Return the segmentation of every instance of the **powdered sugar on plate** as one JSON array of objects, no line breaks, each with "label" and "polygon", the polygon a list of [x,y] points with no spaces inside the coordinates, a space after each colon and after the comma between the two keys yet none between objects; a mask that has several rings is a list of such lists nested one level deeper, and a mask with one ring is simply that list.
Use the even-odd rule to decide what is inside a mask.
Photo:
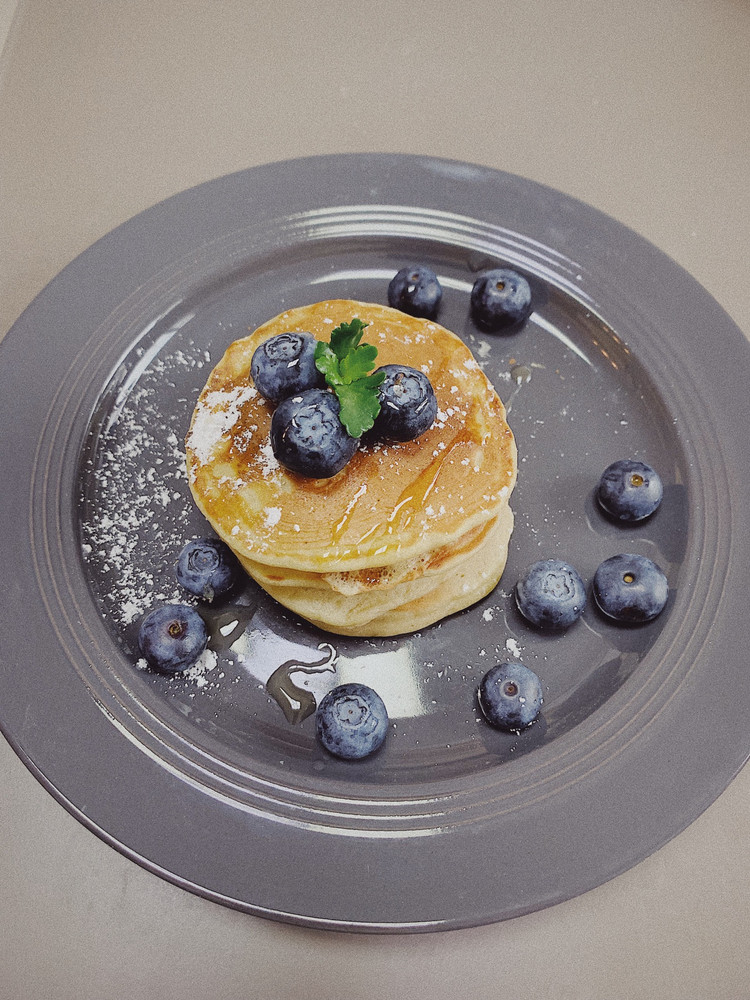
[{"label": "powdered sugar on plate", "polygon": [[203,376],[195,376],[211,359],[206,351],[193,346],[148,359],[146,350],[135,351],[129,371],[124,364],[116,376],[118,384],[108,387],[92,420],[83,466],[80,530],[81,552],[91,586],[103,612],[118,626],[130,625],[155,604],[186,600],[185,592],[177,584],[174,573],[175,557],[191,533],[189,525],[195,515],[187,486],[183,439]]},{"label": "powdered sugar on plate", "polygon": [[209,675],[216,667],[218,663],[218,657],[216,652],[206,648],[196,662],[181,675],[187,679],[194,682],[198,688],[203,688],[207,686],[209,682]]}]

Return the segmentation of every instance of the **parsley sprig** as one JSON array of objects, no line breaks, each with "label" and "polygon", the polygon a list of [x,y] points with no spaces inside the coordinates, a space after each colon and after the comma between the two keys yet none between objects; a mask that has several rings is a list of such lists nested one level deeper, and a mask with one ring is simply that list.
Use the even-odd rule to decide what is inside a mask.
[{"label": "parsley sprig", "polygon": [[315,365],[324,376],[328,385],[337,396],[340,406],[340,419],[350,436],[357,438],[372,427],[380,409],[380,402],[377,390],[385,376],[383,372],[371,373],[378,352],[376,346],[360,343],[364,330],[368,324],[355,317],[350,323],[343,323],[332,331],[329,343],[318,342],[315,352]]}]

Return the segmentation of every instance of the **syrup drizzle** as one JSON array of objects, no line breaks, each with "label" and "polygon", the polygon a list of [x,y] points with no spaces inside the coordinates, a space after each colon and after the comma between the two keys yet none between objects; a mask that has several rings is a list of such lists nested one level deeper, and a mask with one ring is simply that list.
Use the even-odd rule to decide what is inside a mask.
[{"label": "syrup drizzle", "polygon": [[321,643],[319,648],[328,650],[327,655],[321,660],[311,663],[306,663],[295,660],[285,661],[271,674],[266,683],[266,691],[275,700],[282,710],[288,722],[293,725],[298,724],[316,711],[316,699],[310,691],[296,685],[292,678],[293,673],[313,674],[327,672],[335,672],[337,655],[335,648],[330,643]]},{"label": "syrup drizzle", "polygon": [[367,485],[363,484],[346,507],[344,514],[339,522],[334,526],[333,535],[333,542],[337,541],[347,528],[352,516],[354,510],[360,498],[366,494],[367,490]]},{"label": "syrup drizzle", "polygon": [[[386,520],[375,523],[356,541],[357,546],[373,537],[378,538],[404,531],[412,522],[416,514],[423,510],[427,500],[435,488],[441,472],[460,447],[477,442],[470,434],[459,432],[447,448],[438,454],[414,479],[401,493]],[[344,516],[333,528],[333,541],[337,542],[348,526],[357,502],[365,491],[364,485],[347,506]]]}]

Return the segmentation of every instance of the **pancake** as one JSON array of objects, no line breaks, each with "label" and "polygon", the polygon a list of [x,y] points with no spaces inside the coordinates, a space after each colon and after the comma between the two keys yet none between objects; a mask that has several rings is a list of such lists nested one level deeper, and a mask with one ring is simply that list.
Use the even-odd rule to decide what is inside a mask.
[{"label": "pancake", "polygon": [[497,521],[493,521],[472,530],[459,538],[451,545],[429,551],[411,559],[407,559],[385,566],[375,566],[361,570],[326,573],[305,572],[273,567],[251,560],[246,557],[240,557],[246,571],[264,586],[273,587],[306,587],[326,590],[331,589],[344,595],[356,595],[387,587],[392,587],[411,580],[430,576],[448,569],[462,560],[483,538]]},{"label": "pancake", "polygon": [[495,588],[504,570],[513,523],[512,511],[507,505],[490,531],[484,535],[483,540],[459,563],[439,573],[357,595],[343,595],[331,589],[266,587],[268,592],[292,611],[326,631],[353,636],[385,636],[417,631],[469,606],[484,597]]},{"label": "pancake", "polygon": [[[516,448],[501,401],[463,341],[440,325],[377,304],[335,299],[286,311],[231,345],[212,372],[196,404],[186,442],[188,480],[196,504],[217,533],[236,552],[247,572],[284,605],[308,609],[302,616],[335,631],[331,613],[348,602],[346,615],[336,611],[341,629],[366,627],[351,617],[352,600],[366,595],[371,621],[394,613],[397,597],[405,603],[422,600],[449,580],[452,567],[483,551],[501,519],[507,527],[508,501],[516,479]],[[328,342],[333,328],[356,317],[367,323],[363,340],[379,349],[376,364],[402,363],[425,371],[435,390],[439,412],[431,428],[415,440],[401,443],[365,441],[342,471],[330,479],[312,480],[286,471],[276,462],[268,438],[273,407],[259,394],[250,377],[250,362],[257,346],[278,333],[307,331]],[[317,615],[312,602],[313,591],[318,594]]]}]

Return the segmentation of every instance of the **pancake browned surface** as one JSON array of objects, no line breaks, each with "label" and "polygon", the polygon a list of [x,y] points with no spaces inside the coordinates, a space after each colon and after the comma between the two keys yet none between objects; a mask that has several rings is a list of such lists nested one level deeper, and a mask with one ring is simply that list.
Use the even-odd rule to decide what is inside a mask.
[{"label": "pancake browned surface", "polygon": [[[251,575],[286,605],[283,591],[322,590],[348,595],[383,593],[386,607],[385,591],[438,572],[438,567],[479,548],[506,507],[516,478],[516,446],[500,400],[463,341],[439,325],[376,304],[337,299],[289,310],[266,323],[252,334],[231,344],[212,373],[197,403],[186,442],[188,478],[195,501],[219,536],[234,549]],[[333,328],[356,317],[368,324],[363,340],[378,347],[377,366],[396,362],[421,369],[431,380],[439,406],[434,426],[413,442],[365,444],[339,474],[328,480],[311,480],[288,472],[278,465],[270,447],[269,434],[272,406],[256,391],[249,372],[252,355],[261,342],[278,333],[307,331],[328,342]],[[306,613],[310,620],[336,631],[335,624]],[[357,624],[363,631],[349,634],[368,634],[366,622]]]}]

